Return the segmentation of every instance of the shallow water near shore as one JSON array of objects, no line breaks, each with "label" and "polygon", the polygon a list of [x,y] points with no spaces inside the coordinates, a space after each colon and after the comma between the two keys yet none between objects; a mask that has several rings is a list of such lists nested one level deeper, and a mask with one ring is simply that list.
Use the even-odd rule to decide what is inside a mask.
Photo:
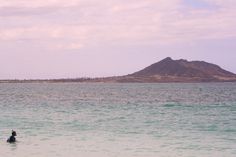
[{"label": "shallow water near shore", "polygon": [[[126,84],[80,83],[30,83],[28,84],[0,84],[0,155],[6,157],[73,157],[77,156],[96,157],[213,157],[232,157],[236,156],[236,83],[210,83],[180,84],[176,83],[164,84]],[[12,128],[17,131],[17,143],[13,144],[6,143],[6,139],[10,136]]]}]

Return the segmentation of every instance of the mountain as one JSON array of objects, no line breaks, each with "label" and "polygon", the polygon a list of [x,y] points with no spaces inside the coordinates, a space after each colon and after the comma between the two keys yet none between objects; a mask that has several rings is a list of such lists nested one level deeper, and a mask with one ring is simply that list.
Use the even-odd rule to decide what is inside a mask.
[{"label": "mountain", "polygon": [[115,82],[227,82],[236,81],[236,74],[230,72],[223,69],[217,65],[209,63],[202,61],[188,61],[183,59],[177,60],[173,60],[172,58],[168,57],[164,59],[145,68],[144,69],[129,75],[113,78]]},{"label": "mountain", "polygon": [[0,83],[16,83],[39,82],[53,82],[51,83],[60,82],[117,82],[121,82],[125,83],[132,82],[148,83],[181,82],[185,83],[190,82],[236,82],[236,74],[230,72],[223,69],[217,65],[209,63],[202,61],[189,61],[182,59],[178,60],[174,60],[169,57],[164,59],[145,68],[144,69],[128,75],[122,76],[109,77],[99,78],[86,78],[64,79],[40,80],[0,80]]}]

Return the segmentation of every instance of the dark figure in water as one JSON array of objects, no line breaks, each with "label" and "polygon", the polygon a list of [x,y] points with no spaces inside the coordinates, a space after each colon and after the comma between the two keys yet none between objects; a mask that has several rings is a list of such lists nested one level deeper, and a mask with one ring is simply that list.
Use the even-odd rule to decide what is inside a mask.
[{"label": "dark figure in water", "polygon": [[12,136],[10,136],[7,141],[7,142],[12,143],[16,142],[16,140],[15,136],[17,136],[16,132],[12,130]]}]

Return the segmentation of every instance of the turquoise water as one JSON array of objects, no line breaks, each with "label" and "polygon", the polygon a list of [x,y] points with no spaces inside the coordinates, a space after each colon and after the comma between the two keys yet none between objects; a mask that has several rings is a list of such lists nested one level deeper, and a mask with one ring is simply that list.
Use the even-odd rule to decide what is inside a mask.
[{"label": "turquoise water", "polygon": [[[193,84],[107,84],[97,83],[91,84],[69,83],[41,83],[35,84],[0,84],[0,156],[9,157],[15,156],[20,157],[73,157],[77,156],[96,157],[213,157],[236,157],[236,83],[215,83]],[[15,129],[18,134],[16,144],[9,144],[5,142],[11,132],[11,129]]]}]

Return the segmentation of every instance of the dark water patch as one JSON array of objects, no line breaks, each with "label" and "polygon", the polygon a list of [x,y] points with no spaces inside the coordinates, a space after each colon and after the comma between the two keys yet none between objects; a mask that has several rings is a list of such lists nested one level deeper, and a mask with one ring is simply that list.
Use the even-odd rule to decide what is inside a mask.
[{"label": "dark water patch", "polygon": [[206,132],[204,131],[208,132],[212,132],[219,131],[219,129],[217,125],[201,125],[197,126],[197,128],[199,131],[203,131]]},{"label": "dark water patch", "polygon": [[180,104],[164,104],[163,107],[169,108],[178,107],[182,107],[182,105]]},{"label": "dark water patch", "polygon": [[227,129],[223,130],[223,132],[232,133],[236,133],[236,129]]}]

